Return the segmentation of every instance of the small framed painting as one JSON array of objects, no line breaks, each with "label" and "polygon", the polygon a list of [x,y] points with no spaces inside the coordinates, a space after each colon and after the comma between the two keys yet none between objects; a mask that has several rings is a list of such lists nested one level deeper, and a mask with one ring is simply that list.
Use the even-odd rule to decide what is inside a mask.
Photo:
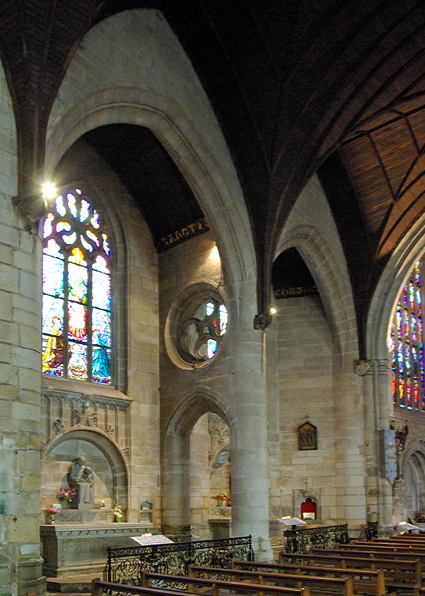
[{"label": "small framed painting", "polygon": [[298,428],[298,440],[299,450],[314,450],[318,449],[317,427],[309,422],[307,421]]}]

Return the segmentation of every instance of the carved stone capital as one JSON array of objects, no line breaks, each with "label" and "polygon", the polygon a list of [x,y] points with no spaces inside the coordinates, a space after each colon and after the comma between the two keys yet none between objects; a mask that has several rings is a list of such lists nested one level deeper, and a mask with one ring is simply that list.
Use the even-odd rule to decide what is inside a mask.
[{"label": "carved stone capital", "polygon": [[373,371],[374,364],[372,360],[362,359],[355,361],[355,370],[358,376],[364,376],[372,373]]},{"label": "carved stone capital", "polygon": [[272,320],[272,316],[268,313],[259,313],[254,316],[253,326],[255,330],[259,330],[264,331],[271,324]]},{"label": "carved stone capital", "polygon": [[15,211],[20,218],[24,223],[26,230],[36,232],[41,218],[45,212],[45,207],[44,200],[41,194],[32,194],[34,195],[22,196],[16,196],[12,198],[12,203]]}]

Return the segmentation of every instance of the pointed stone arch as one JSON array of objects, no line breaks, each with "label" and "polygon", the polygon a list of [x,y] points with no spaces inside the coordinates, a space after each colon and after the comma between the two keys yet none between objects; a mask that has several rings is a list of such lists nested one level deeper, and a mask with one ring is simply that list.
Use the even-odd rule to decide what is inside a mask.
[{"label": "pointed stone arch", "polygon": [[297,249],[311,273],[315,281],[320,295],[327,320],[331,330],[335,345],[341,354],[345,352],[348,346],[352,346],[356,339],[355,329],[346,323],[355,320],[354,306],[351,299],[351,292],[349,280],[346,271],[342,270],[326,240],[316,228],[310,225],[299,225],[284,233],[278,248],[278,254],[292,247]]},{"label": "pointed stone arch", "polygon": [[218,396],[202,387],[194,390],[187,398],[183,399],[174,411],[169,420],[164,433],[164,441],[169,434],[185,436],[191,431],[196,421],[205,413],[210,412],[217,414],[227,423],[230,429],[232,424],[232,416],[228,408],[223,405]]},{"label": "pointed stone arch", "polygon": [[[385,267],[374,292],[369,309],[366,330],[366,352],[368,360],[364,363],[370,368],[364,377],[366,398],[370,403],[370,421],[374,419],[371,427],[375,436],[370,439],[378,446],[377,439],[378,431],[389,428],[391,419],[394,414],[394,410],[391,387],[391,364],[387,341],[389,331],[400,291],[415,263],[425,251],[425,217],[421,217],[410,230],[398,245]],[[393,523],[400,521],[397,517],[405,507],[403,488],[398,481],[392,488],[379,472],[375,480],[378,497],[377,503],[380,525],[384,528],[391,528]],[[376,449],[377,470],[382,469],[384,464],[380,456],[380,450]],[[407,456],[407,451],[404,456],[405,461]]]},{"label": "pointed stone arch", "polygon": [[404,508],[402,517],[414,519],[418,513],[425,514],[425,441],[422,439],[415,439],[410,446],[405,452],[401,464],[401,477],[403,485],[403,503],[401,504]]},{"label": "pointed stone arch", "polygon": [[422,216],[405,236],[389,260],[378,283],[372,299],[369,311],[367,326],[367,351],[369,358],[388,359],[387,337],[399,293],[415,263],[425,251],[425,216]]},{"label": "pointed stone arch", "polygon": [[[237,293],[237,287],[232,284],[232,279],[240,283],[250,278],[256,269],[255,253],[252,241],[245,241],[252,238],[248,217],[240,188],[232,188],[232,183],[227,180],[222,168],[184,114],[171,100],[153,91],[129,87],[115,87],[95,92],[70,109],[61,120],[53,121],[47,145],[46,160],[47,177],[52,175],[60,157],[85,133],[94,128],[110,124],[134,124],[146,127],[154,133],[175,161],[187,181],[207,218],[216,239],[223,265],[224,273],[232,271],[232,275],[227,277],[229,285]],[[244,239],[244,246],[240,247],[240,239]]]},{"label": "pointed stone arch", "polygon": [[179,536],[188,536],[190,532],[190,484],[189,480],[190,468],[190,434],[196,422],[207,412],[211,412],[221,417],[231,429],[232,423],[231,416],[227,410],[220,402],[219,398],[203,389],[194,392],[180,403],[171,416],[164,432],[163,442],[162,475],[162,509],[163,533]]},{"label": "pointed stone arch", "polygon": [[42,468],[46,468],[48,463],[57,463],[57,471],[54,478],[49,478],[48,483],[56,482],[56,490],[60,488],[59,480],[63,480],[73,459],[79,455],[88,456],[89,463],[93,463],[90,459],[96,458],[100,465],[96,471],[96,465],[93,465],[93,470],[99,482],[103,482],[109,493],[112,507],[118,502],[125,511],[128,507],[128,473],[127,464],[121,451],[117,444],[102,432],[91,428],[78,427],[70,430],[54,438],[49,444],[43,455]]}]

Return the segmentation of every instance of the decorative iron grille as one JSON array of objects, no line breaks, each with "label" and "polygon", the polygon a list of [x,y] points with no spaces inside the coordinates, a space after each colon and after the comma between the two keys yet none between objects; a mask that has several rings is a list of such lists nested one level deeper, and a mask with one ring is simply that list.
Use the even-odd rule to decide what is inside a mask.
[{"label": "decorative iron grille", "polygon": [[349,540],[347,523],[342,525],[329,526],[291,530],[285,531],[286,539],[286,544],[285,551],[291,553],[308,553],[311,548],[322,548],[331,549],[337,544],[347,544]]},{"label": "decorative iron grille", "polygon": [[[189,565],[193,565],[230,568],[232,559],[236,559],[254,561],[251,535],[244,537],[232,538],[217,540],[208,540],[178,543],[171,543],[123,548],[108,548],[108,558],[104,573],[104,581],[115,582],[132,586],[140,586],[144,571],[174,575],[188,575]],[[173,587],[168,583],[167,587]]]},{"label": "decorative iron grille", "polygon": [[366,538],[369,542],[370,541],[375,538],[378,538],[378,522],[372,522],[368,521],[366,526],[365,528]]}]

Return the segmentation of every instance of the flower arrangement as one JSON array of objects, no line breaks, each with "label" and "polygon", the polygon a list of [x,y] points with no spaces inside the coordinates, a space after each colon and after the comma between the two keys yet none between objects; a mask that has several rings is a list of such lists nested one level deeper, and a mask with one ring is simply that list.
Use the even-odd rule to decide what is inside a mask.
[{"label": "flower arrangement", "polygon": [[49,519],[48,520],[50,524],[54,524],[55,522],[55,517],[56,513],[60,512],[61,509],[57,507],[53,506],[51,507],[46,509],[46,511],[49,515]]},{"label": "flower arrangement", "polygon": [[68,485],[64,487],[61,487],[57,493],[56,492],[56,497],[61,500],[73,501],[72,500],[76,497],[76,489]]},{"label": "flower arrangement", "polygon": [[54,513],[54,514],[59,512],[61,510],[58,508],[54,507],[51,507],[46,509],[46,511],[49,513]]},{"label": "flower arrangement", "polygon": [[121,507],[120,508],[119,504],[116,504],[113,511],[114,521],[115,522],[121,522],[123,515]]},{"label": "flower arrangement", "polygon": [[231,496],[228,494],[221,494],[211,497],[217,501],[217,505],[221,504],[223,505],[224,504],[228,506],[230,506],[231,502]]}]

